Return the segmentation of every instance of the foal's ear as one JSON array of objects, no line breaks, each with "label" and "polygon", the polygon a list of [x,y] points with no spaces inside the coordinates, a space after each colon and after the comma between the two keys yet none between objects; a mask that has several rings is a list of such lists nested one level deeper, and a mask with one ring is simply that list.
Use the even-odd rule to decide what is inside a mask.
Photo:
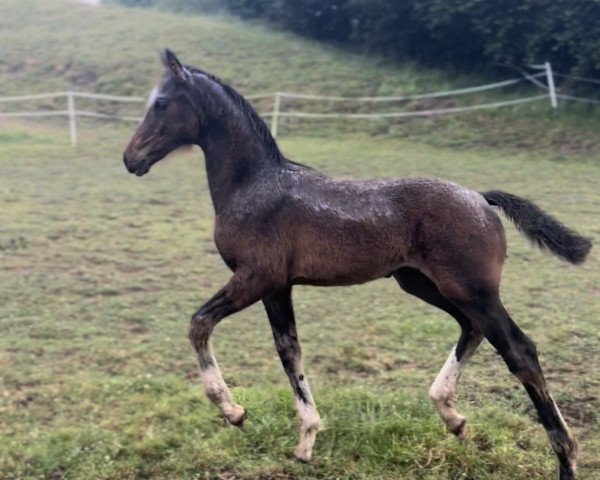
[{"label": "foal's ear", "polygon": [[188,77],[188,73],[177,58],[174,53],[167,49],[161,52],[161,61],[167,72],[168,72],[176,78],[182,81],[186,81]]}]

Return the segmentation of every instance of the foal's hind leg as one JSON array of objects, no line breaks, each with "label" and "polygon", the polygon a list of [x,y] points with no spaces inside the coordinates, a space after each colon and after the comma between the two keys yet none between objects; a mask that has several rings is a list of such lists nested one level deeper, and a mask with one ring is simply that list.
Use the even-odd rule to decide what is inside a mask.
[{"label": "foal's hind leg", "polygon": [[462,311],[474,321],[481,325],[485,336],[501,355],[510,370],[524,386],[538,412],[539,418],[547,433],[551,444],[559,460],[560,480],[575,480],[577,452],[577,446],[570,432],[563,419],[557,406],[549,392],[539,363],[535,344],[513,321],[502,305],[499,297],[496,295],[484,298],[479,297],[474,301],[461,304]]},{"label": "foal's hind leg", "polygon": [[445,424],[448,431],[463,438],[466,434],[466,418],[458,413],[455,408],[455,393],[459,378],[467,362],[482,341],[483,335],[478,329],[474,328],[471,321],[453,304],[443,296],[435,284],[421,272],[412,268],[402,268],[393,274],[403,290],[446,312],[456,319],[461,328],[461,334],[457,344],[452,350],[444,365],[430,388],[429,395]]},{"label": "foal's hind leg", "polygon": [[291,384],[300,421],[300,436],[299,443],[294,452],[295,457],[301,461],[310,461],[315,440],[319,429],[320,419],[312,397],[308,382],[303,372],[301,364],[301,350],[297,335],[294,315],[291,298],[291,288],[282,291],[273,293],[263,299],[263,300],[272,329],[275,344],[283,366]]},{"label": "foal's hind leg", "polygon": [[224,381],[220,370],[209,343],[209,338],[214,327],[225,317],[245,308],[260,299],[266,286],[251,272],[244,270],[238,270],[223,289],[222,289],[197,311],[192,317],[189,333],[189,338],[197,354],[201,377],[207,397],[218,406],[231,425],[242,427],[245,416],[244,409],[233,402],[230,392]]}]

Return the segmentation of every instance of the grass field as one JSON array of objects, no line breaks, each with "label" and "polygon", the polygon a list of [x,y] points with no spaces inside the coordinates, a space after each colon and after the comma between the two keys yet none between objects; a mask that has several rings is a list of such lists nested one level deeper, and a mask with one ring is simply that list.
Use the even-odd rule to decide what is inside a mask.
[{"label": "grass field", "polygon": [[[447,436],[427,399],[427,389],[459,334],[453,320],[400,292],[392,280],[347,288],[296,288],[295,301],[306,366],[326,427],[318,438],[313,465],[298,465],[289,457],[296,438],[295,412],[262,309],[257,305],[223,322],[216,331],[213,342],[225,376],[250,415],[246,432],[226,426],[197,386],[196,365],[185,336],[190,314],[225,282],[229,275],[211,243],[212,211],[199,152],[185,152],[163,162],[141,180],[126,173],[119,158],[130,129],[109,127],[82,131],[82,146],[74,150],[61,138],[65,132],[36,127],[11,126],[0,135],[0,175],[2,179],[0,329],[0,476],[7,478],[467,478],[479,479],[552,478],[554,457],[524,393],[488,344],[481,348],[460,382],[459,403],[470,419],[470,439],[462,444]],[[600,262],[596,251],[584,267],[573,268],[532,248],[508,224],[509,254],[502,294],[515,319],[537,341],[552,390],[582,445],[581,478],[600,478],[600,336],[598,328]],[[557,162],[540,155],[505,155],[487,151],[457,151],[406,142],[353,136],[329,140],[291,136],[282,142],[284,150],[292,157],[339,176],[374,177],[435,174],[477,189],[494,187],[529,196],[574,227],[598,240],[600,236],[598,182],[600,166],[593,161]]]},{"label": "grass field", "polygon": [[[220,323],[213,337],[216,356],[237,400],[250,415],[244,433],[226,425],[201,392],[187,333],[190,315],[225,283],[229,275],[212,242],[213,216],[200,151],[178,152],[142,179],[127,174],[120,159],[133,127],[81,123],[78,148],[69,147],[66,127],[51,123],[0,123],[0,479],[324,479],[539,480],[553,478],[556,461],[525,392],[490,346],[484,343],[461,379],[457,407],[469,418],[469,439],[462,443],[446,435],[426,393],[459,335],[454,320],[403,293],[391,279],[348,288],[295,288],[294,297],[307,374],[326,428],[318,436],[312,465],[297,464],[290,456],[297,439],[297,421],[289,388],[273,346],[266,316],[258,304]],[[481,83],[481,79],[464,78],[404,65],[399,68],[233,20],[111,8],[90,10],[66,1],[4,0],[0,17],[0,44],[9,45],[0,58],[0,95],[71,89],[144,95],[158,76],[155,47],[170,46],[186,60],[219,74],[247,93],[280,89],[352,95],[408,93]],[[477,190],[497,188],[528,197],[597,243],[600,238],[600,149],[598,112],[566,108],[552,115],[541,105],[509,111],[443,119],[353,126],[285,123],[280,143],[287,156],[336,176],[359,178],[422,175],[444,177]],[[509,251],[502,288],[503,299],[516,321],[536,340],[550,387],[581,446],[580,478],[600,480],[600,254],[594,249],[587,264],[574,268],[529,246],[506,221]],[[59,106],[41,101],[42,109]]]}]

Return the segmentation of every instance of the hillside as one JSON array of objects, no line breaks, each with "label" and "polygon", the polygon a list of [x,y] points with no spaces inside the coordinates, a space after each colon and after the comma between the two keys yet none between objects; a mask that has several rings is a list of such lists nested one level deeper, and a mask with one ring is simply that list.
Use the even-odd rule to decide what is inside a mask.
[{"label": "hillside", "polygon": [[[5,45],[0,58],[0,95],[34,93],[71,89],[116,94],[145,96],[160,76],[156,52],[164,46],[170,47],[186,62],[216,74],[245,94],[268,92],[278,90],[336,95],[400,95],[457,88],[499,80],[456,76],[440,71],[420,69],[410,64],[399,67],[388,65],[384,60],[351,54],[329,46],[305,40],[288,33],[275,32],[228,17],[188,16],[149,10],[112,7],[87,7],[73,1],[4,0],[0,20],[0,44]],[[551,150],[561,159],[572,154],[593,155],[599,150],[600,141],[595,133],[600,125],[600,109],[568,105],[553,113],[545,102],[505,110],[432,119],[364,121],[285,121],[283,128],[287,125],[311,134],[329,135],[331,131],[362,131],[371,134],[418,138],[427,143],[458,147],[488,147],[531,148]],[[387,110],[446,107],[513,97],[517,93],[530,95],[540,93],[532,87],[526,86],[464,98],[422,102],[411,105],[390,105]],[[312,104],[304,105],[313,111],[331,111],[332,105]],[[259,109],[270,109],[269,100],[258,105]],[[30,104],[13,104],[9,108],[22,109]],[[514,72],[507,71],[506,78],[514,76]],[[293,107],[303,106],[295,100]],[[40,106],[49,106],[47,100]]]},{"label": "hillside", "polygon": [[310,42],[286,33],[274,33],[261,26],[251,26],[233,18],[178,15],[150,10],[113,7],[89,8],[67,0],[48,2],[37,0],[5,0],[0,21],[0,41],[11,48],[3,52],[1,74],[2,94],[70,87],[116,94],[146,94],[157,78],[157,49],[167,46],[179,54],[186,62],[215,73],[232,83],[243,92],[259,92],[276,90],[313,91],[351,95],[386,95],[448,87],[453,84],[434,72],[419,73],[410,68],[400,69],[385,67],[381,61],[343,53],[315,42]]}]

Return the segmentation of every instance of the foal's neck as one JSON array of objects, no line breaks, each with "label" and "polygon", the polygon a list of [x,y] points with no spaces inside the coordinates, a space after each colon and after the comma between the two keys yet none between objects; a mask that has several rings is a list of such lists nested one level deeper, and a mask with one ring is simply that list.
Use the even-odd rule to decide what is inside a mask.
[{"label": "foal's neck", "polygon": [[270,134],[266,129],[259,130],[243,112],[233,111],[227,111],[226,115],[221,112],[221,118],[217,119],[211,129],[202,135],[198,142],[204,153],[209,188],[215,211],[218,214],[224,209],[228,201],[235,192],[253,182],[271,175],[283,168],[286,162]]}]

